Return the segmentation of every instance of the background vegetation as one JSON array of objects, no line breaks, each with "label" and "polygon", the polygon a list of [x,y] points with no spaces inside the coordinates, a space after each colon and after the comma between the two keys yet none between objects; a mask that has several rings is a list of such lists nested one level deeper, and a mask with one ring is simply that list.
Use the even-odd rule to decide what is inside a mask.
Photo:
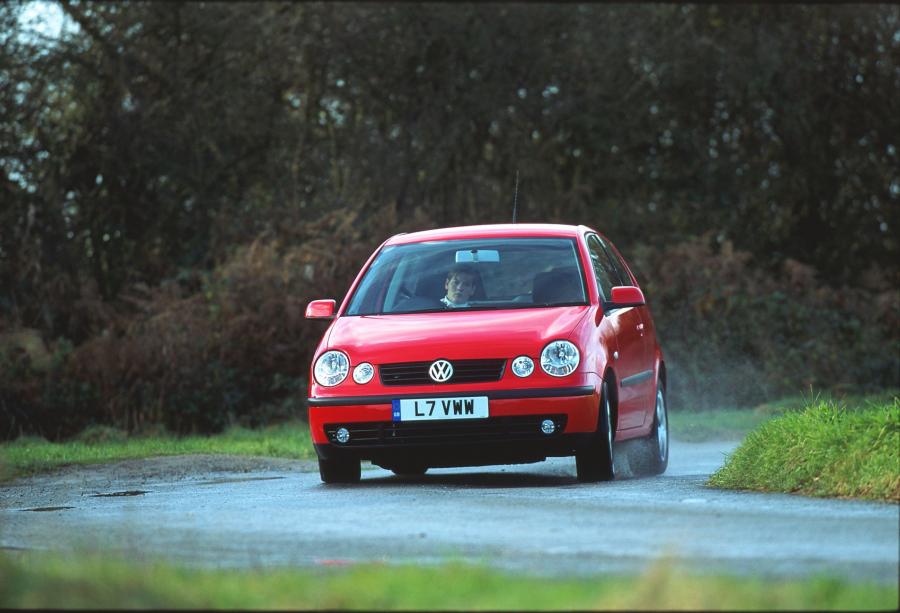
[{"label": "background vegetation", "polygon": [[324,324],[302,320],[305,303],[316,296],[341,298],[367,255],[389,234],[446,225],[509,221],[515,171],[520,171],[519,220],[590,224],[608,236],[631,262],[650,302],[669,364],[672,407],[748,406],[811,387],[843,391],[900,385],[898,268],[900,8],[893,5],[669,5],[202,3],[96,3],[74,1],[44,4],[66,17],[59,36],[29,27],[30,3],[0,3],[0,438],[30,433],[63,439],[92,424],[129,430],[217,431],[231,424],[254,426],[302,414],[309,361]]}]

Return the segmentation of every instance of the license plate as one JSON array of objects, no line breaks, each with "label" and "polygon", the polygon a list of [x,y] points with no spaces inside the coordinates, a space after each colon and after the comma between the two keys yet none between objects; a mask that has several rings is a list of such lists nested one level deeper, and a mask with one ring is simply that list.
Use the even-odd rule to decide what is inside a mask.
[{"label": "license plate", "polygon": [[467,419],[488,418],[488,397],[452,397],[450,398],[403,399],[396,399],[392,401],[392,416],[394,422],[403,421],[430,420]]}]

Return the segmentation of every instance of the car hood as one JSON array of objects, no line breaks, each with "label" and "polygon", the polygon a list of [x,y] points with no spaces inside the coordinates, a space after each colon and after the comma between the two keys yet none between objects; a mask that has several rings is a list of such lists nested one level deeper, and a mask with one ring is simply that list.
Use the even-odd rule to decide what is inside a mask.
[{"label": "car hood", "polygon": [[328,341],[328,349],[341,349],[349,355],[352,363],[363,361],[382,363],[431,360],[440,357],[451,359],[463,359],[497,357],[512,357],[523,354],[537,357],[547,342],[555,339],[568,338],[590,309],[587,305],[513,310],[424,313],[342,317],[334,322]]}]

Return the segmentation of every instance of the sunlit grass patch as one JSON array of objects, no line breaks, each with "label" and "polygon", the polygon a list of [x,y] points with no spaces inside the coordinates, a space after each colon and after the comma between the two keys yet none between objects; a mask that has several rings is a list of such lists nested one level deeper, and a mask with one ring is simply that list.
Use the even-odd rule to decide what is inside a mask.
[{"label": "sunlit grass patch", "polygon": [[0,445],[0,480],[35,473],[70,464],[87,464],[157,456],[195,454],[218,454],[302,459],[315,457],[307,424],[298,421],[257,429],[233,427],[218,435],[177,437],[169,434],[127,437],[124,433],[106,428],[85,431],[77,440],[54,444],[38,437],[21,437],[11,442]]},{"label": "sunlit grass patch", "polygon": [[83,553],[74,555],[24,553],[0,556],[0,608],[158,608],[258,609],[477,610],[789,610],[884,610],[897,608],[897,586],[854,583],[832,578],[776,581],[725,576],[704,577],[681,572],[671,561],[661,560],[640,576],[603,575],[561,579],[512,575],[484,567],[460,564],[429,566],[366,564],[340,568],[213,570],[191,569],[158,561],[141,563]]},{"label": "sunlit grass patch", "polygon": [[716,487],[765,491],[792,492],[816,496],[837,496],[900,501],[900,399],[895,395],[891,401],[880,400],[852,408],[835,400],[821,400],[810,403],[803,411],[789,411],[766,422],[747,436],[743,442],[727,459],[725,465],[712,475],[708,483]]}]

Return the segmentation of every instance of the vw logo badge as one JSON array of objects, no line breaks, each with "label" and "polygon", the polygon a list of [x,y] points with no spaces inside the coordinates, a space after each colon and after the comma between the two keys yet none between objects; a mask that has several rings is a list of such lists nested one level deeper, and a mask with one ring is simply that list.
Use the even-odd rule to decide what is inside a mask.
[{"label": "vw logo badge", "polygon": [[453,375],[453,368],[450,362],[446,360],[440,359],[432,363],[429,369],[429,376],[436,382],[440,383],[448,381]]}]

